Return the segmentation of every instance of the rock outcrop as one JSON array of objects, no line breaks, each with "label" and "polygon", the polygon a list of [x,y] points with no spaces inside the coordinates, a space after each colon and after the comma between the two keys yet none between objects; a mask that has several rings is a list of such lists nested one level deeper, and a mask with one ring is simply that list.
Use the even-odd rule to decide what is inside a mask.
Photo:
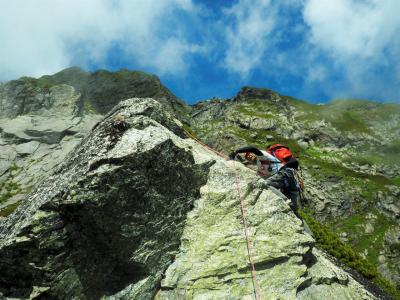
[{"label": "rock outcrop", "polygon": [[116,72],[101,70],[91,73],[72,67],[50,76],[44,76],[38,79],[25,77],[0,85],[0,218],[10,213],[40,181],[48,175],[50,171],[62,162],[65,157],[82,139],[99,120],[113,107],[122,100],[134,97],[151,97],[163,104],[165,108],[178,118],[185,119],[188,106],[171,93],[160,81],[156,76],[136,71],[121,70]]},{"label": "rock outcrop", "polygon": [[117,104],[122,100],[134,97],[151,97],[159,101],[164,104],[166,109],[177,113],[186,112],[189,108],[186,104],[175,96],[162,84],[157,76],[138,71],[131,71],[124,69],[115,72],[111,72],[104,70],[99,70],[92,73],[86,72],[77,67],[72,67],[61,71],[53,75],[46,75],[39,78],[22,77],[21,79],[11,81],[0,86],[0,116],[14,117],[42,110],[46,110],[54,106],[51,88],[58,85],[67,85],[74,88],[77,91],[79,100],[76,109],[81,112],[86,109],[89,108],[101,114],[106,114]]},{"label": "rock outcrop", "polygon": [[[160,103],[151,99],[129,99],[117,105],[40,185],[14,213],[0,223],[0,292],[6,297],[40,299],[188,299],[251,299],[254,294],[240,208],[241,197],[246,207],[252,252],[262,299],[377,299],[348,273],[337,266],[322,252],[314,247],[315,241],[304,229],[302,222],[294,215],[280,193],[263,188],[262,181],[250,170],[231,161],[226,161],[185,136],[180,123],[169,114]],[[235,182],[239,179],[240,197]]]},{"label": "rock outcrop", "polygon": [[[3,115],[0,119],[0,184],[1,188],[0,195],[0,209],[14,206],[26,196],[35,185],[48,175],[51,170],[61,163],[65,157],[80,141],[87,132],[101,119],[102,115],[92,112],[78,114],[78,106],[80,94],[74,87],[61,83],[50,88],[46,94],[37,93],[28,100],[24,99],[25,106],[17,116],[8,112],[8,115]],[[5,106],[15,103],[15,97],[7,93],[7,89],[2,89],[0,93],[0,102]],[[1,112],[7,114],[7,108]],[[17,107],[13,111],[18,111]],[[22,113],[24,109],[28,111]]]}]

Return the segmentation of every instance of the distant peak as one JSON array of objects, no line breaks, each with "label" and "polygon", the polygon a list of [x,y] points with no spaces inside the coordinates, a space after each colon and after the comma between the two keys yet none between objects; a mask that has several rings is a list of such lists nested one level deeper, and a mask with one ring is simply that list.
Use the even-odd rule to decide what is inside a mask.
[{"label": "distant peak", "polygon": [[241,89],[238,93],[234,98],[234,101],[244,101],[257,99],[264,100],[271,100],[275,102],[280,100],[280,98],[279,94],[270,89],[265,88],[261,88],[246,86],[245,86],[241,88]]},{"label": "distant peak", "polygon": [[139,78],[153,80],[159,83],[160,83],[160,79],[155,75],[141,71],[135,70],[131,70],[124,68],[114,71],[104,70],[106,69],[101,69],[97,70],[92,73],[93,76],[111,76],[121,78]]},{"label": "distant peak", "polygon": [[70,74],[83,74],[88,75],[90,74],[81,68],[77,66],[73,66],[62,70],[52,75],[55,76]]}]

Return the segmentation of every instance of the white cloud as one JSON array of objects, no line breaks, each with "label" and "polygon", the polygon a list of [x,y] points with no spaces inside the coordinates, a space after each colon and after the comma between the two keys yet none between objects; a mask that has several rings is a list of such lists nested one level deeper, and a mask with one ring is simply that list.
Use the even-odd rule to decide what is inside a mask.
[{"label": "white cloud", "polygon": [[397,94],[400,87],[399,75],[400,39],[398,33],[400,29],[400,19],[398,15],[400,4],[399,0],[303,0],[284,1],[254,0],[240,0],[225,11],[219,24],[223,29],[225,40],[221,46],[224,50],[223,67],[234,74],[239,74],[244,82],[250,79],[254,71],[258,71],[258,76],[265,76],[266,80],[271,79],[277,82],[282,82],[289,76],[294,76],[302,83],[301,92],[303,97],[315,97],[317,90],[320,96],[322,91],[330,98],[347,96],[352,97],[398,98]]},{"label": "white cloud", "polygon": [[[310,32],[307,40],[310,50],[309,54],[319,59],[312,60],[308,70],[317,69],[323,66],[330,69],[330,73],[336,76],[335,81],[341,81],[341,89],[330,82],[334,79],[332,76],[327,76],[324,82],[326,92],[333,97],[346,95],[360,97],[383,97],[398,101],[396,91],[400,87],[399,82],[396,78],[396,71],[399,67],[398,59],[400,55],[399,39],[400,21],[397,14],[400,9],[400,2],[396,0],[371,0],[367,1],[351,0],[307,0],[304,5],[303,16],[306,23],[309,27]],[[328,57],[321,60],[321,56]]]},{"label": "white cloud", "polygon": [[304,13],[304,18],[306,23],[310,26],[311,32],[311,42],[329,52],[336,58],[344,58],[356,56],[361,58],[376,59],[380,59],[384,50],[391,42],[400,29],[400,20],[398,17],[398,11],[400,11],[400,2],[396,0],[372,0],[368,1],[346,0],[337,0],[333,1],[325,0],[309,0],[305,2]]},{"label": "white cloud", "polygon": [[[189,56],[194,53],[204,52],[204,48],[197,45],[191,45],[182,43],[180,40],[173,38],[169,38],[164,44],[161,49],[152,49],[154,59],[146,64],[155,64],[161,73],[180,73],[185,71],[188,66]],[[147,55],[146,53],[142,53],[141,57]]]},{"label": "white cloud", "polygon": [[269,46],[271,36],[270,35],[274,30],[276,22],[276,10],[269,0],[259,0],[255,1],[247,0],[242,0],[225,11],[225,22],[232,22],[224,29],[226,38],[226,49],[224,61],[224,66],[229,70],[238,73],[244,78],[248,76],[253,69],[259,66],[262,58]]},{"label": "white cloud", "polygon": [[[271,81],[282,83],[290,76],[301,91],[301,97],[315,96],[314,90],[323,92],[330,97],[340,96],[373,97],[397,98],[400,87],[400,37],[397,33],[400,29],[400,19],[397,15],[400,10],[400,0],[289,0],[283,1],[261,0],[239,0],[222,8],[215,4],[209,6],[194,4],[193,0],[132,0],[128,1],[112,0],[12,0],[0,0],[0,81],[16,78],[23,75],[34,76],[53,73],[74,63],[83,66],[109,67],[110,54],[117,47],[122,62],[161,75],[184,75],[191,67],[200,72],[211,67],[213,73],[222,72],[222,76],[230,74],[236,84],[251,83],[253,74],[257,74],[258,83]],[[198,63],[206,62],[206,67]]]},{"label": "white cloud", "polygon": [[[77,60],[84,64],[94,63],[98,65],[103,64],[109,50],[116,45],[123,49],[140,66],[147,66],[159,73],[165,72],[169,73],[182,72],[185,68],[183,61],[185,56],[198,50],[198,46],[186,41],[184,23],[176,22],[175,18],[176,13],[195,14],[195,7],[190,0],[165,0],[161,1],[151,0],[120,1],[106,0],[64,0],[60,1],[46,0],[27,1],[21,0],[8,1],[0,0],[0,39],[2,43],[0,50],[0,81],[24,75],[36,76],[57,71],[69,65],[73,60]],[[81,57],[75,56],[85,54]]]},{"label": "white cloud", "polygon": [[314,65],[316,66],[312,66],[308,69],[307,80],[313,82],[320,82],[324,81],[327,77],[327,72],[326,67],[325,67],[322,65]]}]

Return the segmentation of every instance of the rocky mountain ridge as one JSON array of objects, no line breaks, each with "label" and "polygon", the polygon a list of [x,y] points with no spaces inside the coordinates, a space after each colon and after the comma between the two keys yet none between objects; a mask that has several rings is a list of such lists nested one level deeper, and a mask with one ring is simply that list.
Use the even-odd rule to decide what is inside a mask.
[{"label": "rocky mountain ridge", "polygon": [[165,87],[161,83],[157,76],[138,71],[131,71],[124,69],[114,72],[110,72],[105,70],[101,70],[91,73],[84,71],[77,67],[72,67],[61,71],[53,75],[46,75],[39,78],[23,77],[19,79],[8,82],[0,86],[0,90],[1,108],[0,112],[1,116],[15,117],[21,115],[29,114],[33,112],[46,110],[52,107],[54,102],[51,96],[51,88],[64,84],[74,88],[75,92],[78,94],[75,109],[80,113],[88,111],[94,111],[101,114],[107,113],[117,104],[122,100],[132,97],[133,95],[141,97],[151,97],[165,104],[166,108],[176,112],[187,112],[188,106],[174,95]]},{"label": "rocky mountain ridge", "polygon": [[[0,216],[6,216],[25,200],[28,194],[32,191],[56,169],[63,165],[65,158],[82,140],[113,106],[125,98],[136,97],[152,97],[159,101],[168,112],[184,123],[183,127],[191,131],[204,142],[219,150],[228,152],[234,148],[250,144],[263,148],[270,142],[284,142],[292,148],[302,163],[306,187],[306,199],[305,208],[308,213],[327,225],[384,274],[386,278],[399,285],[400,271],[400,241],[399,237],[400,197],[400,169],[398,157],[399,153],[400,114],[398,104],[382,104],[357,100],[337,101],[324,105],[314,105],[279,94],[271,90],[245,87],[232,99],[212,99],[189,107],[164,88],[156,77],[140,72],[121,71],[114,73],[101,70],[91,74],[75,68],[70,68],[51,76],[44,76],[38,79],[23,78],[0,86],[0,130],[1,134],[0,143]],[[125,131],[124,118],[116,117],[116,133]],[[178,294],[179,286],[189,282],[174,279]],[[172,284],[168,282],[166,289]]]},{"label": "rocky mountain ridge", "polygon": [[0,291],[5,297],[37,299],[186,299],[214,299],[219,298],[250,299],[255,295],[241,219],[240,202],[234,182],[236,168],[243,199],[248,209],[247,214],[253,247],[252,256],[257,270],[258,292],[263,299],[283,298],[290,299],[378,299],[351,275],[332,263],[327,255],[314,247],[315,241],[304,229],[302,223],[293,213],[280,193],[265,189],[262,181],[254,172],[234,162],[224,160],[185,135],[182,124],[166,112],[161,104],[151,99],[136,98],[124,101],[117,105],[40,185],[15,212],[0,224],[0,267],[3,271],[0,277]]},{"label": "rocky mountain ridge", "polygon": [[73,66],[51,76],[43,76],[37,79],[25,77],[0,85],[0,188],[0,207],[5,215],[15,207],[48,172],[58,165],[100,119],[113,107],[122,100],[132,97],[153,97],[165,105],[166,109],[177,114],[177,116],[183,116],[189,108],[162,85],[157,77],[146,73],[123,70],[116,72],[110,72],[102,70],[91,73],[86,72]]}]

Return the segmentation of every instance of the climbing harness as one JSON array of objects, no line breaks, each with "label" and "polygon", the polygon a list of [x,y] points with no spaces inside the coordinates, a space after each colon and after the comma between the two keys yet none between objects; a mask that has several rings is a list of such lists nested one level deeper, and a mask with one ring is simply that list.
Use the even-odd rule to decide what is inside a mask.
[{"label": "climbing harness", "polygon": [[[240,202],[241,213],[247,247],[248,257],[252,270],[251,270],[255,299],[260,300],[261,298],[260,287],[258,282],[257,277],[256,271],[252,256],[253,251],[250,239],[249,238],[247,218],[247,210],[244,203],[244,200],[241,195],[239,175],[237,170],[235,160],[232,168],[234,172],[235,178],[235,182],[236,188]],[[184,130],[188,136],[201,145],[224,159],[228,159],[228,156],[214,149],[202,142],[192,134],[185,129]]]}]

